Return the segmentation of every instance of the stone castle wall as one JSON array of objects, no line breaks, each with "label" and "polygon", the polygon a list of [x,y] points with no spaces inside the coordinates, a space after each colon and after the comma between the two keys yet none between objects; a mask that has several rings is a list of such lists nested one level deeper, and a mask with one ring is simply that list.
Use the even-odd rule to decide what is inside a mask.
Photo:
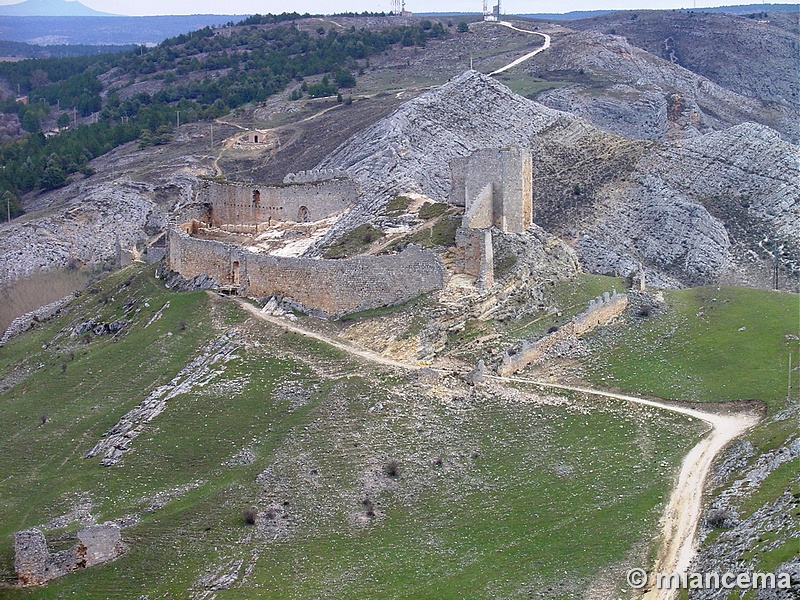
[{"label": "stone castle wall", "polygon": [[199,203],[211,206],[210,221],[213,226],[249,226],[277,221],[288,221],[303,222],[320,220],[341,213],[354,204],[358,197],[358,186],[353,180],[345,178],[333,178],[320,181],[272,185],[248,184],[233,182],[225,182],[203,181],[198,196]]},{"label": "stone castle wall", "polygon": [[476,278],[476,283],[482,290],[494,285],[494,266],[492,236],[491,229],[474,229],[461,227],[456,230],[455,244],[456,250],[454,268],[457,272],[461,272]]},{"label": "stone castle wall", "polygon": [[314,169],[290,173],[285,176],[283,182],[284,184],[295,183],[306,183],[317,182],[337,178],[347,178],[347,173],[340,169]]},{"label": "stone castle wall", "polygon": [[331,316],[337,316],[356,311],[401,303],[442,287],[444,283],[445,269],[438,257],[431,251],[412,247],[397,255],[365,256],[336,260],[279,257],[252,253],[241,247],[215,241],[192,238],[182,231],[174,229],[169,232],[167,262],[169,268],[187,278],[205,274],[223,285],[234,286],[242,296],[265,297],[276,295],[290,299],[309,309]]},{"label": "stone castle wall", "polygon": [[624,311],[628,304],[627,295],[607,292],[590,301],[586,309],[556,331],[534,342],[524,342],[521,349],[514,353],[506,351],[502,358],[502,362],[497,371],[499,376],[508,376],[524,368],[528,365],[546,355],[549,351],[565,341],[568,337],[579,336],[607,322]]}]

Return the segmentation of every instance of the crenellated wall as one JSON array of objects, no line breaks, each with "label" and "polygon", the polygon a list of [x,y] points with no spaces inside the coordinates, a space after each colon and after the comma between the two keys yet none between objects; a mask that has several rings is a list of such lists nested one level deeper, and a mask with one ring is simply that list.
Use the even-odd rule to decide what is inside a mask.
[{"label": "crenellated wall", "polygon": [[607,322],[624,311],[628,303],[627,295],[613,292],[603,294],[590,301],[586,309],[556,331],[536,341],[526,341],[522,343],[522,348],[515,352],[506,351],[502,358],[502,362],[497,370],[498,375],[503,376],[511,375],[544,356],[547,351],[564,341],[569,336],[579,336]]},{"label": "crenellated wall", "polygon": [[193,238],[181,230],[174,229],[169,232],[167,262],[169,268],[187,278],[205,274],[224,286],[232,286],[242,295],[261,297],[276,295],[290,299],[309,309],[331,316],[336,316],[376,307],[398,304],[443,287],[446,268],[433,252],[411,246],[402,253],[393,255],[363,256],[338,260],[281,257],[252,253],[241,247],[216,241]]},{"label": "crenellated wall", "polygon": [[347,178],[332,178],[321,181],[269,185],[228,182],[203,181],[197,198],[200,203],[211,207],[210,222],[213,226],[250,226],[278,221],[304,222],[321,220],[340,213],[348,209],[358,199],[358,187],[355,181]]}]

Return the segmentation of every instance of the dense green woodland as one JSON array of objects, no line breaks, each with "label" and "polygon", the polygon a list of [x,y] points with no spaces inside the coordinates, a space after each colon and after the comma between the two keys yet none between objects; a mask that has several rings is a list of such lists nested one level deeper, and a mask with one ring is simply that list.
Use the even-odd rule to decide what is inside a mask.
[{"label": "dense green woodland", "polygon": [[[296,14],[252,16],[237,25],[218,29],[207,28],[166,40],[153,49],[139,48],[132,52],[106,55],[40,59],[0,63],[0,77],[29,98],[26,105],[11,98],[0,100],[0,116],[16,115],[28,136],[0,146],[0,193],[12,209],[12,217],[22,212],[18,199],[22,194],[41,189],[53,189],[65,184],[72,173],[92,174],[87,162],[124,143],[138,140],[141,147],[167,142],[176,124],[176,110],[182,123],[216,118],[243,104],[262,102],[294,81],[303,83],[291,98],[331,96],[356,85],[355,75],[367,65],[367,59],[388,49],[391,45],[424,46],[427,40],[448,35],[442,24],[425,21],[413,26],[391,26],[375,31],[365,29],[300,31],[290,22],[301,17]],[[122,101],[119,90],[146,79],[159,83],[159,90],[152,94],[140,93]],[[59,128],[69,127],[58,135],[46,137],[42,129],[55,121]],[[325,74],[321,81],[307,86],[303,77]],[[102,78],[108,82],[105,96]]]}]

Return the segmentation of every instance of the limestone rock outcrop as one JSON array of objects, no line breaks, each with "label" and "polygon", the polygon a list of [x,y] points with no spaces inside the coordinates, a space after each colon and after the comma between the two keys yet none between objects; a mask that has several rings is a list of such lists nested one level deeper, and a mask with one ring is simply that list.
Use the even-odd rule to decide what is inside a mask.
[{"label": "limestone rock outcrop", "polygon": [[768,125],[793,142],[800,140],[800,122],[797,107],[742,95],[686,68],[638,48],[622,37],[590,31],[583,31],[557,36],[551,48],[524,67],[529,74],[557,80],[559,74],[579,72],[580,76],[570,85],[556,87],[536,96],[536,100],[550,107],[584,117],[601,129],[633,138],[658,140],[691,137],[750,121]]},{"label": "limestone rock outcrop", "polygon": [[131,258],[127,251],[138,244],[140,248],[148,236],[160,230],[167,218],[167,209],[154,202],[150,186],[135,183],[91,185],[87,182],[80,182],[60,191],[53,205],[41,213],[32,213],[3,226],[0,238],[0,285],[41,270],[76,268],[100,268],[104,266],[116,266]]},{"label": "limestone rock outcrop", "polygon": [[14,533],[14,548],[15,552],[14,567],[20,585],[25,586],[40,585],[76,570],[91,567],[115,559],[123,550],[120,531],[116,524],[88,525],[77,533],[77,543],[68,549],[53,553],[49,551],[45,536],[36,527]]}]

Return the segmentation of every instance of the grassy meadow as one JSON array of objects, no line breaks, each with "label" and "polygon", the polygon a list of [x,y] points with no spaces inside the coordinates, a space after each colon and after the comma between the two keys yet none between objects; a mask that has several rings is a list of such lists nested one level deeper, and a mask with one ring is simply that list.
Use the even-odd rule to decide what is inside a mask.
[{"label": "grassy meadow", "polygon": [[[217,598],[577,598],[599,579],[621,587],[625,566],[645,566],[652,560],[653,536],[677,465],[704,428],[681,417],[611,401],[547,396],[545,402],[525,387],[476,390],[451,377],[432,383],[354,360],[338,350],[251,318],[233,302],[201,292],[171,293],[146,268],[134,267],[113,275],[79,297],[68,310],[0,349],[0,562],[3,598],[159,598],[202,597],[213,590]],[[54,550],[69,547],[81,521],[120,521],[127,550],[117,561],[55,579],[42,588],[14,589],[12,533],[34,525],[43,529]],[[104,467],[82,456],[126,413],[158,386],[166,384],[213,339],[234,328],[240,348],[204,384],[170,400],[165,411],[147,424],[116,466]],[[100,321],[129,320],[119,336],[69,336],[75,325],[92,317]],[[259,512],[255,525],[246,525],[242,511],[251,506]],[[386,472],[389,461],[397,461],[397,473]],[[214,590],[229,575],[229,587]]]}]

